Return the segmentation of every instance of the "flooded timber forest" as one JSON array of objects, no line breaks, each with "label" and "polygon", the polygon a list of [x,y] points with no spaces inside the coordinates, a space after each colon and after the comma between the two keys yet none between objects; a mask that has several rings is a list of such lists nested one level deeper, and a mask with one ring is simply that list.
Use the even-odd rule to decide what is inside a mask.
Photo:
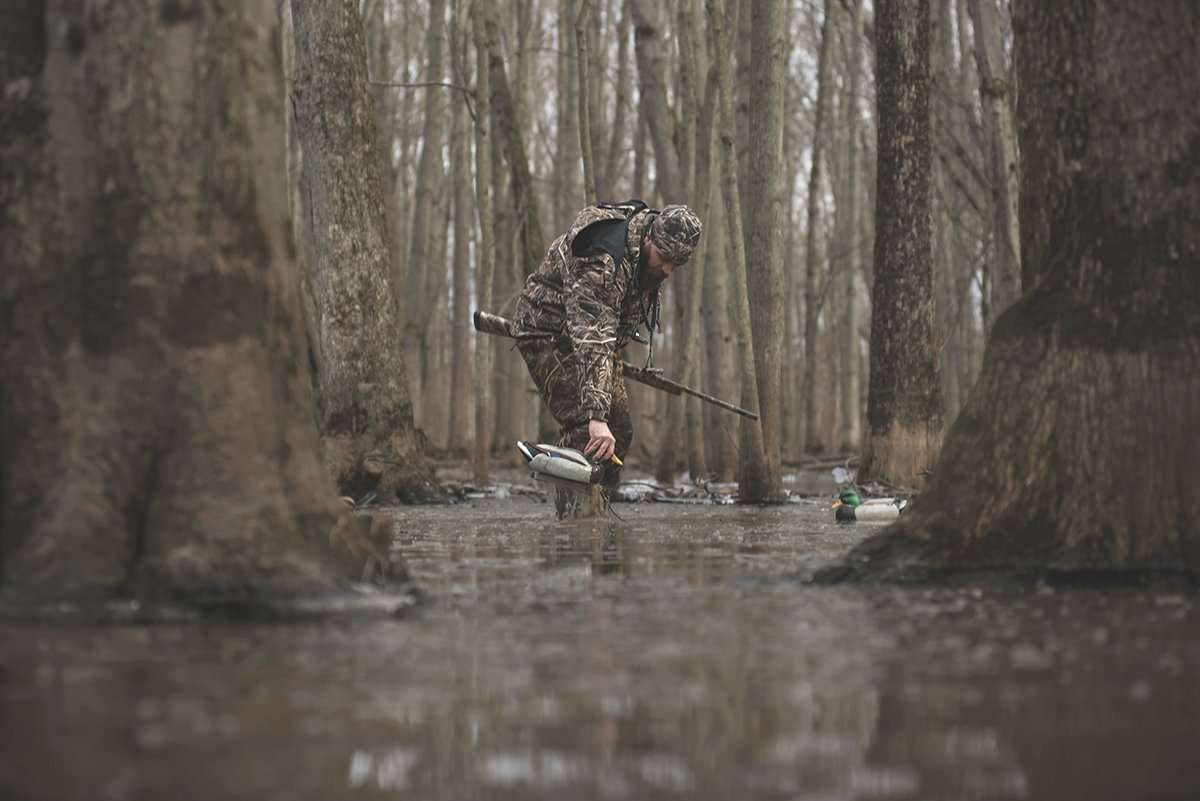
[{"label": "flooded timber forest", "polygon": [[8,0],[0,27],[0,799],[781,799],[1189,801],[1200,798],[1200,459],[1200,10],[1189,0],[1034,2],[1023,0],[289,0],[166,0],[138,3]]}]

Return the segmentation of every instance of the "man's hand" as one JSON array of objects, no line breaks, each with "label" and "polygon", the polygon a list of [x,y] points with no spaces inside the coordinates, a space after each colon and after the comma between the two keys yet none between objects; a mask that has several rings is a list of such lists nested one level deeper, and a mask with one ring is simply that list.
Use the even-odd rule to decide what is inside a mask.
[{"label": "man's hand", "polygon": [[609,461],[615,452],[615,439],[606,422],[592,418],[588,424],[589,440],[584,450],[585,454],[602,463]]}]

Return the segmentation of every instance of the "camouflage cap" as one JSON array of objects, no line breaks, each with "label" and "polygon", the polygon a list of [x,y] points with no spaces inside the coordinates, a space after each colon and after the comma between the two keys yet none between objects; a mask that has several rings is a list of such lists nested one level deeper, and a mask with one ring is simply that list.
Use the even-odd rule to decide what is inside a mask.
[{"label": "camouflage cap", "polygon": [[666,260],[676,264],[683,264],[689,259],[698,244],[702,231],[702,224],[698,217],[686,205],[669,205],[662,210],[652,222],[648,232],[651,240]]}]

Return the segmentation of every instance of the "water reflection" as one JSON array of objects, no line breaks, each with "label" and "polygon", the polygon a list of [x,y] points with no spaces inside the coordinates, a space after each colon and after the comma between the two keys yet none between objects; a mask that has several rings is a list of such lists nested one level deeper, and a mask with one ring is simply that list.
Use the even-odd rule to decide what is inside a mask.
[{"label": "water reflection", "polygon": [[1191,597],[1091,593],[995,595],[966,590],[816,588],[784,579],[844,550],[863,530],[834,527],[818,504],[781,509],[631,507],[620,510],[626,520],[556,525],[543,507],[513,503],[408,511],[399,524],[411,567],[436,600],[407,621],[271,626],[183,625],[97,628],[0,625],[0,798],[559,798],[846,799],[1193,798],[1200,794],[1200,779],[1191,756],[1200,728],[1200,703],[1191,678],[1200,659],[1196,614]]}]

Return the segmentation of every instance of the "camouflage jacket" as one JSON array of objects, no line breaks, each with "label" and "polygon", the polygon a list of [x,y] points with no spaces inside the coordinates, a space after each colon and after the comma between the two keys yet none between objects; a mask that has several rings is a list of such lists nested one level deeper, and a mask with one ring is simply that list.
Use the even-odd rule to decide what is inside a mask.
[{"label": "camouflage jacket", "polygon": [[647,209],[630,216],[622,247],[612,236],[625,223],[624,211],[588,206],[579,213],[567,232],[555,239],[537,270],[527,278],[516,311],[516,320],[523,333],[546,333],[546,348],[566,336],[580,365],[582,411],[587,417],[606,421],[611,401],[616,362],[615,354],[629,342],[638,326],[649,323],[647,311],[659,290],[644,291],[638,287],[637,270],[642,242],[654,214]]}]

